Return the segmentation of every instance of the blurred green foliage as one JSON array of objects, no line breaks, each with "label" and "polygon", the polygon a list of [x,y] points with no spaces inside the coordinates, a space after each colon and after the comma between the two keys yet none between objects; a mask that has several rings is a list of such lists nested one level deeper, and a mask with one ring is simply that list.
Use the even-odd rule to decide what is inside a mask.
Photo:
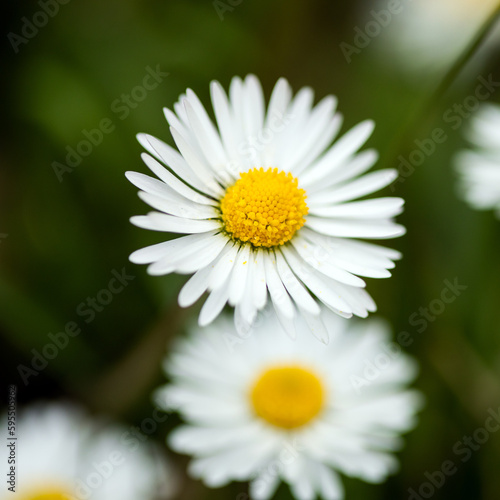
[{"label": "blurred green foliage", "polygon": [[[127,262],[130,251],[160,241],[163,236],[132,227],[127,219],[147,210],[123,175],[128,170],[145,171],[135,133],[148,132],[172,143],[161,108],[170,107],[187,87],[194,89],[205,104],[209,102],[208,82],[217,78],[227,89],[231,76],[254,72],[261,78],[267,96],[278,77],[286,76],[295,90],[310,84],[318,99],[332,92],[339,97],[339,107],[345,118],[344,130],[365,118],[374,118],[378,126],[370,144],[382,153],[379,165],[398,167],[398,154],[408,155],[416,145],[398,141],[443,74],[430,79],[409,78],[395,65],[388,65],[369,47],[347,64],[338,45],[351,39],[362,12],[373,7],[369,2],[305,2],[244,0],[221,18],[210,0],[112,0],[105,2],[91,0],[60,5],[60,12],[15,54],[6,37],[2,48],[3,68],[4,132],[1,137],[0,232],[9,236],[0,239],[0,330],[2,335],[1,368],[3,381],[19,384],[20,402],[64,396],[78,399],[97,411],[114,412],[133,423],[151,414],[150,391],[163,381],[159,364],[166,342],[181,331],[194,310],[178,312],[175,301],[185,276],[147,277],[145,269]],[[485,422],[488,408],[500,406],[500,282],[500,226],[491,213],[475,213],[456,197],[456,180],[450,163],[455,151],[465,145],[462,133],[466,125],[455,131],[442,121],[444,111],[470,93],[478,74],[500,74],[495,60],[488,60],[467,70],[421,124],[409,129],[416,139],[425,139],[435,127],[444,128],[449,138],[396,189],[406,200],[406,210],[399,220],[408,227],[408,235],[390,244],[405,254],[390,280],[369,280],[368,288],[378,304],[380,314],[392,322],[395,332],[408,331],[415,340],[408,349],[422,364],[418,385],[428,398],[419,428],[408,436],[400,473],[380,487],[346,479],[347,499],[408,498],[408,489],[425,481],[424,472],[438,470],[444,460],[454,459],[453,445]],[[432,497],[437,499],[498,499],[499,484],[500,437],[494,436]],[[50,332],[56,334],[74,320],[83,331],[25,386],[18,373],[18,364],[31,365],[34,350],[42,350]],[[442,293],[444,279],[457,279],[469,288],[421,333],[408,319]],[[106,117],[114,127],[81,163],[58,179],[52,162],[65,162],[68,146],[73,148]],[[107,287],[113,271],[124,269],[135,278],[86,324],[80,304]],[[142,83],[149,66],[169,74],[124,116],[113,110],[113,103]],[[186,478],[182,498],[236,498],[245,485],[232,485],[214,492]],[[9,5],[4,21],[7,32],[20,33],[23,15],[29,17],[40,8],[36,2]],[[171,418],[155,435],[161,442],[175,418]],[[275,498],[290,499],[287,488],[283,486]],[[187,459],[176,457],[182,468]]]}]

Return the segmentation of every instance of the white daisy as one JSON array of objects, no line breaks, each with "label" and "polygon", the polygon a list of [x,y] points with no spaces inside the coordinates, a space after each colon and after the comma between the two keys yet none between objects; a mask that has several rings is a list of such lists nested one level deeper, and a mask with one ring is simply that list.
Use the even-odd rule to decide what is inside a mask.
[{"label": "white daisy", "polygon": [[[442,70],[444,66],[448,66],[466,49],[498,4],[498,0],[419,0],[403,2],[392,18],[388,30],[385,47],[393,57],[386,59],[396,61],[399,66],[419,72],[419,82],[424,75],[422,69],[430,70],[431,74],[436,70]],[[497,46],[500,39],[500,30],[496,29],[490,34],[484,47],[487,53],[490,48]],[[386,10],[388,5],[387,1],[380,1],[380,8]]]},{"label": "white daisy", "polygon": [[456,167],[461,177],[460,192],[462,197],[474,208],[480,210],[494,209],[500,218],[500,106],[495,104],[487,104],[482,106],[472,119],[471,124],[467,132],[467,137],[475,149],[461,151],[456,157]]},{"label": "white daisy", "polygon": [[209,295],[201,310],[199,324],[206,325],[216,318],[227,303],[236,308],[235,317],[239,328],[247,328],[266,304],[268,291],[281,322],[286,325],[289,334],[294,335],[293,320],[298,308],[321,338],[325,329],[318,325],[319,301],[343,317],[365,316],[377,307],[364,288],[366,283],[358,276],[381,278],[390,276],[389,270],[401,255],[396,251],[353,239],[358,238],[379,239],[400,236],[406,231],[391,219],[402,211],[403,199],[383,198],[355,201],[380,189],[395,181],[397,170],[381,170],[358,177],[371,168],[378,158],[374,150],[356,153],[373,132],[374,124],[370,120],[361,123],[331,145],[340,130],[342,118],[336,111],[336,97],[328,96],[313,108],[313,90],[304,87],[293,99],[289,83],[282,78],[277,82],[266,111],[261,85],[252,74],[243,81],[237,77],[232,80],[228,99],[219,82],[211,82],[211,94],[218,130],[214,125],[197,96],[189,89],[174,106],[175,113],[165,108],[165,114],[179,152],[153,136],[140,134],[137,139],[153,155],[142,154],[144,162],[160,180],[136,172],[127,172],[127,178],[140,189],[139,197],[158,211],[131,218],[132,223],[142,228],[187,235],[136,251],[129,257],[133,263],[149,264],[148,273],[161,276],[173,272],[194,274],[181,291],[178,302],[184,307],[192,305],[208,290]]},{"label": "white daisy", "polygon": [[415,426],[415,414],[421,403],[420,394],[403,389],[416,375],[416,364],[392,344],[385,324],[376,320],[348,321],[328,312],[326,320],[332,339],[328,346],[301,336],[295,341],[283,342],[276,332],[280,327],[272,313],[239,349],[228,349],[224,335],[236,336],[232,322],[221,318],[206,329],[195,329],[188,338],[183,340],[165,361],[164,368],[172,383],[159,389],[155,395],[156,403],[166,409],[177,408],[188,424],[171,432],[168,442],[176,452],[194,455],[188,472],[211,487],[219,487],[233,480],[251,480],[250,492],[253,499],[269,499],[282,479],[289,484],[295,497],[301,500],[312,500],[317,495],[325,500],[343,499],[343,490],[337,472],[378,484],[397,469],[398,463],[392,452],[402,445],[400,434]]},{"label": "white daisy", "polygon": [[[2,420],[2,467],[15,467],[15,492],[7,490],[4,483],[0,499],[39,500],[138,500],[162,500],[170,497],[176,490],[174,476],[159,449],[151,443],[134,436],[125,429],[115,425],[107,425],[103,421],[91,419],[81,408],[68,404],[45,404],[40,403],[19,410],[15,424],[16,441],[8,439],[6,414]],[[8,458],[15,458],[14,466],[8,463]],[[6,446],[5,439],[7,444],[15,443],[12,449]]]}]

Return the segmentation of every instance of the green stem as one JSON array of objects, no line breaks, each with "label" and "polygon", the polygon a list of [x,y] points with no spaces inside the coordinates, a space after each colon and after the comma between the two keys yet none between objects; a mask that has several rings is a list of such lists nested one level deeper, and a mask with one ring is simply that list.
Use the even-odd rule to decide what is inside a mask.
[{"label": "green stem", "polygon": [[439,101],[456,79],[469,61],[475,54],[500,18],[500,5],[498,5],[484,24],[470,44],[460,57],[456,61],[449,71],[438,86],[431,99],[428,106],[429,108],[433,107],[434,103]]}]

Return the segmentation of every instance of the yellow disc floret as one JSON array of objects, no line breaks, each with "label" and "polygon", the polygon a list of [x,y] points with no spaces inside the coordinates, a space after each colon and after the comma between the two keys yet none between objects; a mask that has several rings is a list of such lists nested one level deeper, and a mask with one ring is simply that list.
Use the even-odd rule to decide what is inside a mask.
[{"label": "yellow disc floret", "polygon": [[39,488],[29,489],[25,491],[20,492],[19,500],[73,500],[74,496],[67,490],[63,488],[55,487],[48,487],[44,486]]},{"label": "yellow disc floret", "polygon": [[321,411],[324,401],[324,390],[321,382],[317,376],[309,370],[296,366],[280,366],[266,370],[255,383],[251,391],[251,400],[255,413],[272,425],[286,429],[292,429],[303,426],[314,418]]},{"label": "yellow disc floret", "polygon": [[242,173],[234,185],[228,188],[221,202],[222,219],[226,230],[232,237],[243,242],[248,242],[257,247],[263,246],[270,247],[282,245],[291,239],[296,231],[304,225],[308,208],[305,201],[306,195],[304,190],[298,188],[298,181],[291,173],[279,172],[277,168],[264,170],[255,168],[247,172]]}]

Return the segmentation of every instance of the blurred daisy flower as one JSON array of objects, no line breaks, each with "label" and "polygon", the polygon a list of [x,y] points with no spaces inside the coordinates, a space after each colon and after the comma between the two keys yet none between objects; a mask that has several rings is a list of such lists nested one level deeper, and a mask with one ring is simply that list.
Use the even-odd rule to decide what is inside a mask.
[{"label": "blurred daisy flower", "polygon": [[[15,492],[7,491],[0,497],[27,500],[74,500],[78,499],[103,500],[159,500],[170,498],[175,490],[175,478],[159,449],[150,443],[141,441],[120,427],[104,425],[104,422],[92,419],[78,407],[68,404],[38,404],[19,410],[15,432],[17,439],[12,450],[4,443],[2,447],[3,463],[8,464],[8,458],[14,458],[16,475],[14,486]],[[7,437],[7,419],[4,414],[2,436]]]},{"label": "blurred daisy flower", "polygon": [[[418,0],[402,2],[388,29],[388,36],[383,38],[387,42],[383,47],[393,54],[398,65],[421,72],[424,68],[432,72],[448,66],[466,49],[488,18],[498,6],[498,0]],[[485,45],[487,49],[499,44],[500,38],[500,29],[492,32]],[[379,3],[387,9],[387,1]]]},{"label": "blurred daisy flower", "polygon": [[331,343],[327,346],[301,335],[295,342],[282,342],[275,330],[281,328],[271,313],[239,349],[229,349],[221,334],[236,335],[232,322],[222,317],[209,327],[192,331],[165,360],[164,368],[172,383],[157,390],[155,397],[157,404],[167,409],[176,408],[188,424],[175,429],[167,440],[174,451],[195,456],[189,465],[189,473],[212,487],[219,487],[231,481],[251,480],[250,497],[256,499],[270,499],[281,480],[288,483],[296,499],[309,500],[318,496],[326,500],[343,499],[343,491],[338,472],[373,483],[381,482],[399,467],[393,452],[402,446],[400,434],[414,427],[421,400],[419,393],[404,388],[416,375],[416,366],[390,338],[386,324],[375,320],[349,321],[327,312]]},{"label": "blurred daisy flower", "polygon": [[460,194],[472,207],[478,210],[487,210],[492,209],[496,211],[496,215],[500,218],[500,106],[495,104],[486,104],[481,107],[473,117],[466,136],[475,148],[462,151],[456,156],[455,164],[460,177]]},{"label": "blurred daisy flower", "polygon": [[136,251],[130,257],[131,262],[149,265],[148,272],[154,276],[175,272],[193,275],[179,294],[179,304],[184,307],[192,305],[208,290],[209,295],[201,310],[198,324],[207,325],[217,317],[227,303],[234,307],[237,327],[246,330],[266,303],[268,292],[280,320],[292,336],[295,332],[293,322],[298,309],[315,334],[323,328],[318,322],[321,302],[342,317],[366,316],[377,307],[365,289],[365,282],[359,276],[385,278],[401,254],[396,251],[357,240],[353,238],[378,239],[400,236],[406,231],[391,219],[402,211],[403,199],[390,197],[355,201],[387,186],[397,178],[396,170],[381,170],[364,175],[378,159],[374,150],[358,151],[371,135],[374,125],[371,121],[362,122],[333,143],[341,127],[342,117],[336,110],[337,99],[330,95],[313,107],[313,90],[304,87],[294,98],[287,80],[280,79],[274,88],[266,111],[262,89],[258,79],[250,74],[244,81],[237,77],[232,80],[228,97],[218,82],[211,82],[211,94],[217,129],[196,95],[189,89],[174,106],[175,113],[165,108],[165,114],[179,152],[152,136],[141,134],[137,137],[148,152],[141,157],[158,179],[128,171],[127,178],[140,189],[139,196],[157,211],[131,218],[132,223],[146,229],[187,235]]}]

